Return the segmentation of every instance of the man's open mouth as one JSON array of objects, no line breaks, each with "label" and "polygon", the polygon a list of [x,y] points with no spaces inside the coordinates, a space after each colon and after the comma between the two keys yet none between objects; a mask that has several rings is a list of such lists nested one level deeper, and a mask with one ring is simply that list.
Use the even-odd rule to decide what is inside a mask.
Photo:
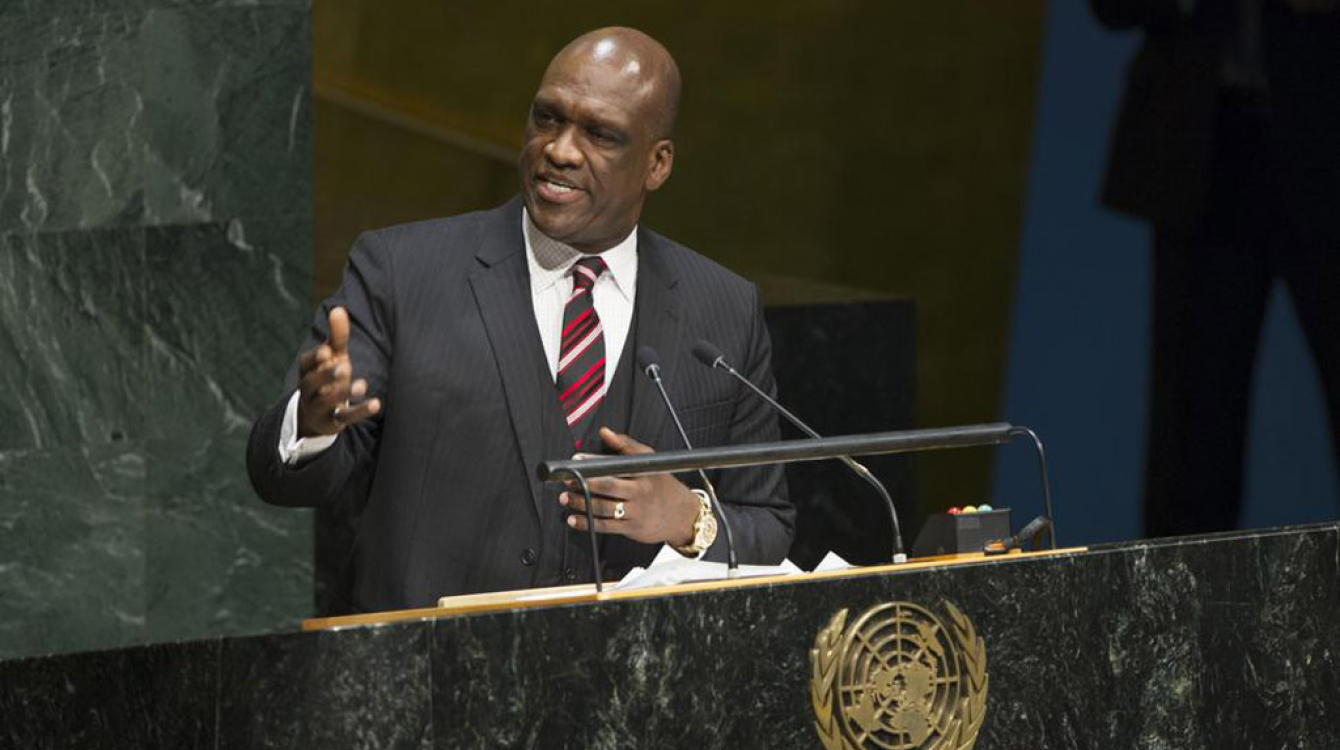
[{"label": "man's open mouth", "polygon": [[539,175],[536,180],[538,191],[543,199],[555,202],[564,202],[575,198],[582,192],[580,188],[573,184],[560,178],[547,175]]}]

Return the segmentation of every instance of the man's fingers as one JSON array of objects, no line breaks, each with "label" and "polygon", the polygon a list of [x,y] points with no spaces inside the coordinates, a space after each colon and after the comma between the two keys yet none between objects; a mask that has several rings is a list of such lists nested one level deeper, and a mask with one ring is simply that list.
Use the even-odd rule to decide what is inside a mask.
[{"label": "man's fingers", "polygon": [[347,311],[342,307],[336,307],[331,310],[328,320],[330,331],[329,345],[336,355],[342,355],[347,352],[350,326]]},{"label": "man's fingers", "polygon": [[345,362],[331,368],[315,372],[310,380],[306,383],[309,388],[313,388],[314,398],[323,399],[331,403],[344,401],[351,397],[351,390],[352,366]]},{"label": "man's fingers", "polygon": [[347,380],[352,374],[352,364],[346,359],[332,358],[301,374],[299,382],[299,389],[304,393],[304,398],[309,400],[315,397],[319,389],[326,384],[342,378]]},{"label": "man's fingers", "polygon": [[304,373],[317,368],[329,362],[333,355],[331,349],[328,345],[323,344],[303,352],[300,356],[300,372]]},{"label": "man's fingers", "polygon": [[336,381],[322,386],[318,389],[315,401],[331,405],[339,404],[352,399],[351,389],[347,381]]},{"label": "man's fingers", "polygon": [[302,352],[299,357],[299,371],[304,374],[314,368],[318,361],[318,350],[323,347],[316,347]]},{"label": "man's fingers", "polygon": [[[617,518],[617,505],[623,502],[626,514],[633,503],[621,500],[604,498],[593,495],[591,506],[594,514],[599,517],[610,518]],[[581,492],[570,490],[560,494],[560,503],[570,511],[576,513],[585,513],[585,498]]]},{"label": "man's fingers", "polygon": [[[618,499],[630,500],[634,498],[636,490],[636,483],[632,480],[615,477],[602,477],[588,480],[587,484],[592,494]],[[573,482],[568,485],[568,490],[574,494],[581,494],[580,486]]]},{"label": "man's fingers", "polygon": [[[625,526],[621,526],[626,522],[609,519],[596,518],[595,529],[597,533],[604,534],[622,534],[629,529]],[[578,531],[586,531],[588,527],[585,515],[575,514],[569,516],[567,522],[570,527]]]},{"label": "man's fingers", "polygon": [[601,439],[606,446],[620,454],[625,455],[654,453],[654,451],[649,447],[624,434],[618,433],[607,427],[602,427],[599,432]]},{"label": "man's fingers", "polygon": [[334,384],[341,383],[347,386],[352,385],[352,366],[347,360],[341,361],[336,360],[331,366],[320,369],[317,373],[317,383]]},{"label": "man's fingers", "polygon": [[381,407],[379,398],[373,398],[358,404],[346,406],[342,405],[333,410],[332,417],[336,423],[342,426],[347,426],[361,422],[379,413]]}]

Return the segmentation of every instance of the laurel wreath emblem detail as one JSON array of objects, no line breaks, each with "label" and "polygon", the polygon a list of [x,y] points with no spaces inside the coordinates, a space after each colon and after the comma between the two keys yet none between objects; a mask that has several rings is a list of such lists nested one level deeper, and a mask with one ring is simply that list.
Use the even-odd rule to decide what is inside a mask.
[{"label": "laurel wreath emblem detail", "polygon": [[[812,675],[810,693],[817,732],[825,750],[874,750],[878,748],[916,748],[920,750],[970,750],[979,735],[985,716],[989,682],[985,644],[968,617],[951,602],[942,601],[943,620],[917,605],[899,602],[872,607],[848,625],[848,609],[839,610],[819,632],[810,653]],[[877,724],[887,732],[889,724],[904,719],[904,712],[923,724],[920,733],[901,734],[893,743],[874,732]],[[892,657],[877,653],[879,645],[897,641],[900,652]],[[872,644],[863,633],[878,631],[885,634],[884,640]],[[906,642],[918,647],[910,658],[904,649]],[[851,684],[853,674],[858,674],[867,684]],[[933,726],[925,722],[928,715],[938,722]],[[861,696],[856,703],[851,700],[853,693]]]}]

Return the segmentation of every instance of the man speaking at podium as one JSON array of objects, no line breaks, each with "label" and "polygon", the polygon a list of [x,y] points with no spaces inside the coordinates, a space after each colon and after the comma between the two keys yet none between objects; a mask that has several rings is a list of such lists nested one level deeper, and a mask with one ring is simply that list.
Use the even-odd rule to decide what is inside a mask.
[{"label": "man speaking at podium", "polygon": [[[633,29],[610,28],[582,35],[552,59],[532,103],[520,160],[521,195],[497,209],[366,232],[352,248],[341,287],[318,309],[311,338],[288,375],[286,396],[256,421],[247,450],[252,485],[266,502],[294,506],[340,504],[358,513],[356,541],[330,614],[431,606],[443,595],[589,582],[593,576],[580,494],[535,479],[537,464],[582,453],[635,453],[684,447],[654,386],[639,371],[633,353],[646,346],[657,352],[667,387],[695,447],[778,439],[777,419],[760,400],[691,359],[690,348],[698,338],[710,339],[753,380],[773,391],[769,339],[754,286],[705,258],[638,225],[643,202],[671,175],[680,79],[674,60],[657,41]],[[670,475],[592,480],[606,579],[650,561],[664,543],[687,555],[724,559],[724,543],[709,537],[704,497]],[[779,466],[725,471],[711,477],[730,520],[741,562],[778,563],[789,549],[794,515]]]}]

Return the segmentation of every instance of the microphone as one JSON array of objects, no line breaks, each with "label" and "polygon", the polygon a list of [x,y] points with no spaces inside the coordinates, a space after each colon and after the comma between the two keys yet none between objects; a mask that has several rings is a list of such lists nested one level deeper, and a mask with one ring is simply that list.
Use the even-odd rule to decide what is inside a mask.
[{"label": "microphone", "polygon": [[986,543],[983,551],[987,556],[1003,554],[1011,550],[1020,549],[1045,530],[1050,531],[1052,527],[1052,523],[1047,516],[1038,516],[1028,524],[1017,534],[1005,540],[993,540]]},{"label": "microphone", "polygon": [[[659,359],[654,349],[645,345],[638,348],[637,358],[640,369],[655,383],[662,399],[687,449],[692,450],[693,448],[664,386],[660,373]],[[703,470],[699,469],[697,472],[703,483],[725,537],[727,552],[727,578],[736,578],[738,564],[731,528],[718,498],[714,487]]]},{"label": "microphone", "polygon": [[[723,370],[750,389],[800,430],[812,438],[818,439],[822,437],[794,414],[756,385],[735,370],[726,360],[724,355],[715,345],[700,339],[693,347],[692,352],[699,361],[710,368]],[[856,474],[876,489],[886,504],[893,531],[894,542],[892,562],[896,564],[905,563],[907,559],[904,549],[898,516],[892,499],[884,485],[863,465],[848,456],[837,457]]]}]

